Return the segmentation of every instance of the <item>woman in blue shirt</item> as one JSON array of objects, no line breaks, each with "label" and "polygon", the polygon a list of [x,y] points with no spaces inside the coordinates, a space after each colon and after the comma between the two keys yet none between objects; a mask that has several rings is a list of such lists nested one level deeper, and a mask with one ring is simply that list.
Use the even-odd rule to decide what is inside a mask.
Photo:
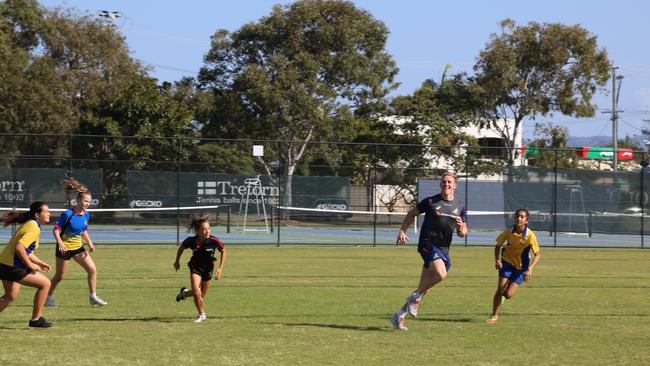
[{"label": "woman in blue shirt", "polygon": [[83,246],[83,240],[87,243],[91,253],[95,251],[95,247],[87,231],[90,214],[87,210],[91,203],[91,196],[86,187],[71,177],[65,181],[66,196],[70,190],[77,191],[75,206],[62,214],[56,223],[53,231],[57,244],[55,252],[56,262],[56,271],[45,305],[52,308],[56,306],[52,295],[57,286],[63,279],[68,267],[68,261],[73,258],[87,273],[87,280],[89,291],[89,301],[91,305],[103,306],[108,304],[96,294],[97,276],[96,266],[90,255]]}]

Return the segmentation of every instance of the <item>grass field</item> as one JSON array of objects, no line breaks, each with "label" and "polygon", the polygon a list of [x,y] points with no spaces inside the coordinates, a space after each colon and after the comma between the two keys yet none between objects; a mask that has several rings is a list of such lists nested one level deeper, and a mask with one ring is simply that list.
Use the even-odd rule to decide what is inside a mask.
[{"label": "grass field", "polygon": [[[56,322],[52,329],[28,329],[33,289],[24,286],[19,300],[0,314],[0,365],[404,365],[423,364],[446,365],[650,365],[650,249],[542,249],[543,256],[531,282],[522,287],[516,297],[504,304],[498,325],[486,324],[496,280],[491,247],[452,247],[453,268],[447,280],[425,297],[417,320],[407,320],[408,332],[393,330],[387,320],[417,283],[421,262],[414,247],[291,247],[229,246],[229,256],[222,280],[214,283],[206,298],[208,321],[194,325],[195,311],[192,301],[174,302],[179,286],[189,284],[187,267],[176,273],[172,268],[175,246],[139,246],[100,246],[94,256],[99,269],[99,293],[110,305],[100,308],[88,305],[84,271],[75,263],[55,294],[60,307],[45,310],[46,319]],[[53,263],[52,246],[39,249],[40,257]]]}]

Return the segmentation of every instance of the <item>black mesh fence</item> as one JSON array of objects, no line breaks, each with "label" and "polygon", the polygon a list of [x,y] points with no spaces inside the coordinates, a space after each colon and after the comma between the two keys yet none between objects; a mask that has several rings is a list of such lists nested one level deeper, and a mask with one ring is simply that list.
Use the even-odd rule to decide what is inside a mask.
[{"label": "black mesh fence", "polygon": [[92,193],[93,225],[106,225],[106,230],[126,231],[130,228],[153,232],[159,225],[173,234],[162,239],[143,239],[152,242],[175,242],[190,214],[208,212],[224,234],[232,235],[233,242],[268,244],[392,244],[404,215],[421,199],[439,192],[438,179],[443,171],[454,170],[459,178],[456,196],[464,201],[469,212],[470,235],[463,241],[467,244],[492,244],[497,232],[512,224],[512,215],[517,208],[526,208],[531,213],[530,224],[545,245],[572,245],[645,247],[644,237],[650,230],[648,215],[648,173],[641,163],[647,159],[645,152],[631,152],[619,160],[615,168],[609,152],[589,159],[583,150],[536,150],[536,155],[524,158],[522,152],[492,151],[498,148],[318,142],[303,143],[272,141],[55,135],[18,135],[0,134],[0,208],[25,208],[34,200],[44,200],[57,210],[74,205],[74,196],[66,197],[62,189],[63,178],[71,176],[87,185]]}]

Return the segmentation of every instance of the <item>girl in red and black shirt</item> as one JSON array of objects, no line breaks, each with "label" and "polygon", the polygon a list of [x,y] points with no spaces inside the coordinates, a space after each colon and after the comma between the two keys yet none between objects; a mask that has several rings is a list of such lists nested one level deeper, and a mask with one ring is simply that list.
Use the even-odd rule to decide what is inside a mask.
[{"label": "girl in red and black shirt", "polygon": [[180,267],[179,260],[184,250],[190,248],[193,253],[188,265],[190,271],[191,291],[182,286],[176,298],[177,302],[183,300],[187,297],[193,297],[198,313],[198,317],[194,322],[198,323],[203,322],[206,318],[204,302],[204,298],[210,286],[210,281],[213,275],[214,269],[214,264],[217,260],[216,253],[220,252],[219,266],[214,274],[215,280],[220,280],[227,253],[225,247],[217,237],[210,235],[210,227],[209,218],[207,217],[193,218],[188,227],[188,232],[192,231],[197,235],[186,238],[179,247],[176,255],[176,259],[173,265],[177,271]]}]

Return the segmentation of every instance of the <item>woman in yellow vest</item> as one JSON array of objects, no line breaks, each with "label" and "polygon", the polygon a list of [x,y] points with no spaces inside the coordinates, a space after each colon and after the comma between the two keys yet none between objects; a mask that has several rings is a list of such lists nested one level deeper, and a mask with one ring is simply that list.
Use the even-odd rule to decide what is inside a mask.
[{"label": "woman in yellow vest", "polygon": [[46,328],[54,325],[42,316],[43,307],[51,284],[49,279],[39,271],[50,272],[50,266],[38,258],[33,252],[39,247],[39,238],[42,224],[49,222],[50,218],[49,206],[45,203],[38,201],[31,204],[28,212],[11,211],[3,216],[4,226],[16,223],[22,224],[12,237],[8,244],[0,254],[0,277],[2,281],[5,293],[0,299],[0,313],[18,297],[21,285],[37,288],[34,300],[32,318],[29,322],[30,327]]}]

